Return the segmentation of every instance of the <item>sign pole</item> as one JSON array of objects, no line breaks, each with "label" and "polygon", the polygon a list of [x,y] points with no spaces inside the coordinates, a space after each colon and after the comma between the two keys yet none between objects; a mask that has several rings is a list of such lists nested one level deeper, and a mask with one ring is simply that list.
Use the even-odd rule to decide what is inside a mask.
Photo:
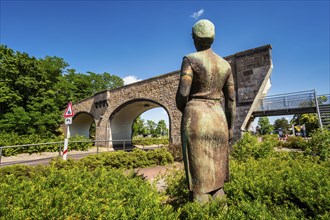
[{"label": "sign pole", "polygon": [[71,126],[67,125],[66,126],[66,135],[64,141],[63,157],[63,160],[66,160],[67,158],[68,146],[68,142],[70,133],[69,128]]},{"label": "sign pole", "polygon": [[63,155],[63,160],[66,160],[67,158],[68,148],[68,144],[70,136],[70,124],[72,124],[72,117],[74,116],[73,107],[72,109],[72,104],[73,103],[69,102],[64,114],[63,115],[64,119],[65,117],[66,133],[64,141],[64,145],[63,152],[62,157]]}]

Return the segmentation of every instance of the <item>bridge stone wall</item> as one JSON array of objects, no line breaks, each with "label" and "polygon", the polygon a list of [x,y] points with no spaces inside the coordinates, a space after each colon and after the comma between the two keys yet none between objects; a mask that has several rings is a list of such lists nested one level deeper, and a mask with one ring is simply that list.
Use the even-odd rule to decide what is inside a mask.
[{"label": "bridge stone wall", "polygon": [[[96,127],[96,140],[108,140],[113,139],[110,129],[112,120],[121,110],[130,103],[137,103],[145,100],[153,103],[157,106],[163,107],[168,113],[170,125],[170,139],[172,143],[176,144],[180,143],[180,135],[181,113],[176,109],[175,98],[179,81],[180,71],[173,72],[128,85],[112,90],[101,91],[93,96],[73,104],[73,108],[76,114],[81,112],[89,113],[94,119]],[[259,100],[263,95],[272,70],[271,51],[271,45],[261,47],[234,54],[225,58],[231,65],[235,81],[237,112],[234,135],[237,140],[241,135],[241,131],[246,129],[251,121],[252,113],[255,108]],[[140,114],[144,111],[142,108]],[[73,118],[73,126],[75,121]]]},{"label": "bridge stone wall", "polygon": [[273,67],[271,56],[271,45],[267,45],[260,47],[240,52],[224,58],[230,63],[234,78],[236,94],[236,115],[234,137],[236,139],[240,138],[242,132],[247,130],[253,120],[252,114],[258,106],[260,98],[262,98],[266,95],[270,85],[270,77]]}]

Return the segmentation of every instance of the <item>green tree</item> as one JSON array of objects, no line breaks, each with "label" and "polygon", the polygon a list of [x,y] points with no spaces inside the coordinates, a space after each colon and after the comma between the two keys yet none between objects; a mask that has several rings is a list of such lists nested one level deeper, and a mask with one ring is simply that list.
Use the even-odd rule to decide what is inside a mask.
[{"label": "green tree", "polygon": [[318,115],[314,113],[312,113],[308,114],[294,115],[290,122],[295,125],[301,125],[305,124],[306,132],[306,133],[308,137],[310,133],[318,128],[319,128]]},{"label": "green tree", "polygon": [[269,120],[268,117],[260,117],[258,121],[258,123],[259,131],[261,135],[270,134],[273,130],[273,126],[271,125]]},{"label": "green tree", "polygon": [[157,136],[156,129],[157,124],[153,121],[151,120],[147,120],[146,125],[147,134],[152,135],[150,136],[155,137]]},{"label": "green tree", "polygon": [[0,72],[2,81],[0,91],[1,89],[0,104],[2,113],[0,116],[0,130],[7,132],[16,132],[20,134],[33,133],[48,134],[53,132],[58,125],[61,115],[55,98],[56,92],[53,87],[61,76],[63,70],[67,65],[62,58],[54,57],[47,57],[44,59],[38,59],[31,57],[26,53],[15,52],[5,46],[1,45],[0,48],[1,71]]},{"label": "green tree", "polygon": [[46,56],[45,58],[39,59],[30,56],[26,53],[16,52],[4,45],[0,45],[0,132],[15,132],[19,134],[41,134],[46,136],[57,135],[57,131],[60,124],[63,123],[62,113],[66,106],[68,101],[75,102],[92,95],[102,90],[116,88],[123,85],[123,80],[119,77],[108,73],[98,74],[90,72],[86,74],[78,73],[73,69],[68,69],[68,65],[62,58]]},{"label": "green tree", "polygon": [[135,137],[141,135],[146,135],[147,132],[146,129],[144,120],[139,116],[134,120],[132,127],[132,136]]},{"label": "green tree", "polygon": [[160,120],[157,124],[156,131],[156,135],[159,136],[167,136],[168,134],[168,128],[167,128],[165,120]]},{"label": "green tree", "polygon": [[279,119],[276,119],[274,122],[273,128],[278,131],[280,129],[282,129],[283,133],[284,134],[288,134],[289,132],[290,127],[291,127],[287,119],[283,117]]},{"label": "green tree", "polygon": [[[91,72],[87,72],[87,74],[77,73],[75,69],[68,69],[66,74],[62,77],[66,80],[61,82],[61,85],[57,85],[63,88],[62,93],[67,92],[66,97],[70,96],[69,100],[73,102],[78,101],[93,95],[94,94],[103,90],[110,89],[119,88],[117,87],[123,86],[123,80],[119,77],[114,75],[110,75],[109,73],[98,74]],[[69,89],[64,89],[67,87]]]}]

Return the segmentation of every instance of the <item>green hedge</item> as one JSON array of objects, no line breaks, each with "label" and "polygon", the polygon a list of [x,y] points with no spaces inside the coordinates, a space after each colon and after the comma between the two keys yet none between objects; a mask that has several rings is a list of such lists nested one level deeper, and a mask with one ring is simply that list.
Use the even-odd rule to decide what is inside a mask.
[{"label": "green hedge", "polygon": [[252,157],[256,159],[261,158],[266,158],[270,156],[274,153],[274,147],[282,148],[283,147],[294,149],[299,149],[303,150],[305,155],[318,156],[322,160],[330,160],[330,130],[326,129],[319,129],[311,132],[311,137],[307,141],[301,137],[288,137],[287,142],[279,141],[276,135],[266,135],[262,137],[262,141],[258,141],[257,137],[249,133],[245,133],[242,138],[235,143],[231,152],[232,157],[237,160],[244,161]]},{"label": "green hedge", "polygon": [[274,152],[274,147],[278,147],[278,141],[276,135],[267,135],[263,136],[263,140],[260,142],[257,137],[249,133],[244,133],[244,136],[234,144],[230,153],[233,158],[240,161],[244,161],[250,158],[251,157],[258,159],[259,158],[266,158],[273,154]]},{"label": "green hedge", "polygon": [[[132,173],[123,172],[123,168],[131,168],[162,164],[174,161],[172,156],[164,149],[159,149],[152,151],[115,152],[89,156],[79,161],[69,160],[53,160],[49,166],[31,166],[17,165],[0,168],[0,219],[330,219],[330,160],[322,158],[320,154],[288,152],[274,152],[270,149],[276,144],[272,136],[266,137],[263,142],[256,142],[252,136],[245,136],[236,149],[236,154],[231,156],[230,165],[230,181],[226,183],[224,189],[227,196],[226,201],[216,201],[203,206],[189,201],[189,195],[183,170],[172,171],[167,177],[166,182],[168,186],[164,193],[157,193],[156,188],[150,185],[139,176]],[[327,133],[315,133],[313,146],[320,146],[328,140]],[[255,143],[258,150],[251,149]],[[316,148],[314,152],[322,152]]]},{"label": "green hedge", "polygon": [[105,166],[113,168],[132,168],[145,167],[159,165],[165,165],[173,162],[174,160],[172,155],[168,151],[163,148],[158,149],[146,151],[135,149],[131,152],[120,151],[112,152],[106,152],[94,155],[90,155],[76,162],[81,166],[90,168],[94,168],[100,166]]},{"label": "green hedge", "polygon": [[283,147],[293,149],[299,149],[304,150],[306,149],[308,145],[308,141],[303,138],[299,136],[289,136],[286,141],[281,143],[281,147]]},{"label": "green hedge", "polygon": [[281,152],[271,157],[257,160],[250,158],[243,164],[236,160],[231,161],[231,181],[226,184],[225,189],[228,194],[229,200],[229,206],[235,207],[236,211],[246,217],[261,214],[264,219],[292,219],[315,218],[324,218],[329,217],[330,203],[330,177],[329,162],[323,162],[314,157],[309,158],[297,153],[289,153]]},{"label": "green hedge", "polygon": [[319,156],[321,159],[322,160],[329,160],[330,158],[330,130],[328,129],[318,129],[320,130],[313,131],[311,134],[311,139],[308,144],[305,150],[305,155]]},{"label": "green hedge", "polygon": [[169,143],[169,138],[167,137],[163,137],[161,138],[133,138],[132,141],[133,145],[141,145],[145,146],[156,145],[168,145]]},{"label": "green hedge", "polygon": [[[128,174],[121,169],[114,169],[110,166],[99,163],[97,167],[86,161],[82,163],[71,160],[65,161],[55,160],[48,166],[39,166],[35,167],[22,165],[9,166],[0,169],[0,192],[2,196],[0,202],[0,219],[329,219],[330,201],[330,161],[322,161],[317,157],[305,156],[301,154],[281,152],[273,154],[267,158],[250,158],[245,161],[237,160],[230,160],[230,166],[231,180],[225,184],[226,201],[215,201],[204,206],[188,201],[189,197],[183,170],[172,171],[166,180],[168,187],[164,193],[157,193],[156,189],[140,177],[132,173]],[[119,152],[116,157],[128,157],[125,153]],[[145,155],[138,154],[145,159]]]},{"label": "green hedge", "polygon": [[[83,167],[67,169],[58,169],[50,167],[47,174],[32,176],[28,180],[24,181],[19,180],[16,175],[6,175],[6,179],[1,181],[1,186],[0,190],[2,197],[0,201],[0,219],[108,219],[167,219],[167,217],[159,218],[161,216],[175,217],[171,207],[162,205],[163,197],[159,196],[155,190],[142,179],[131,175],[125,176],[122,171],[116,170],[109,170],[104,167],[99,167],[92,171]],[[21,169],[26,168],[21,165]]]},{"label": "green hedge", "polygon": [[183,170],[176,171],[171,174],[167,180],[169,186],[166,190],[166,194],[169,198],[170,203],[179,213],[180,219],[330,219],[330,176],[330,161],[323,162],[316,157],[306,157],[299,153],[294,153],[278,152],[267,158],[262,158],[256,159],[251,157],[245,161],[235,160],[230,160],[230,181],[226,183],[224,189],[227,195],[226,204],[222,201],[216,201],[205,206],[194,203],[188,202],[189,194],[186,188],[186,180]]},{"label": "green hedge", "polygon": [[0,219],[121,219],[176,219],[175,214],[171,205],[163,205],[166,197],[159,195],[153,187],[144,181],[144,179],[132,173],[123,175],[123,170],[113,169],[128,167],[133,168],[154,165],[162,165],[173,162],[173,157],[164,149],[160,149],[145,151],[136,149],[132,152],[125,152],[121,151],[96,155],[91,155],[78,161],[70,159],[66,161],[59,159],[54,159],[49,166],[39,166],[35,167],[23,165],[17,165],[0,168],[0,192],[1,196],[0,207]]}]

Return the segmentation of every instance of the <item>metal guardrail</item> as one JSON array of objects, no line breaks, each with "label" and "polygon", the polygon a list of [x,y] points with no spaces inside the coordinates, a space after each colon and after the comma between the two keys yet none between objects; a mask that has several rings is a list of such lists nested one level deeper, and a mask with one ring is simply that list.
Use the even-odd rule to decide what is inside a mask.
[{"label": "metal guardrail", "polygon": [[[80,143],[94,143],[95,147],[97,148],[96,151],[97,155],[100,151],[100,148],[107,148],[108,150],[112,149],[121,150],[127,151],[132,150],[133,146],[132,142],[135,140],[139,141],[144,139],[120,139],[118,140],[96,140],[76,141],[70,141],[69,139],[69,144]],[[33,144],[16,145],[10,146],[0,146],[0,165],[1,163],[1,159],[3,156],[3,149],[14,148],[29,147],[34,147],[48,145],[57,145],[58,143],[58,151],[59,155],[57,156],[62,156],[62,149],[64,144],[64,140],[59,142],[52,142]],[[162,146],[161,145],[160,141],[167,140],[166,138],[154,138],[155,140],[159,140],[159,143],[154,145],[158,146],[155,148],[159,148]],[[150,149],[143,145],[142,145],[142,150],[148,149]],[[104,146],[96,144],[97,143],[105,143],[106,146]],[[111,147],[110,147],[108,143],[112,143],[112,145],[116,145]]]}]

